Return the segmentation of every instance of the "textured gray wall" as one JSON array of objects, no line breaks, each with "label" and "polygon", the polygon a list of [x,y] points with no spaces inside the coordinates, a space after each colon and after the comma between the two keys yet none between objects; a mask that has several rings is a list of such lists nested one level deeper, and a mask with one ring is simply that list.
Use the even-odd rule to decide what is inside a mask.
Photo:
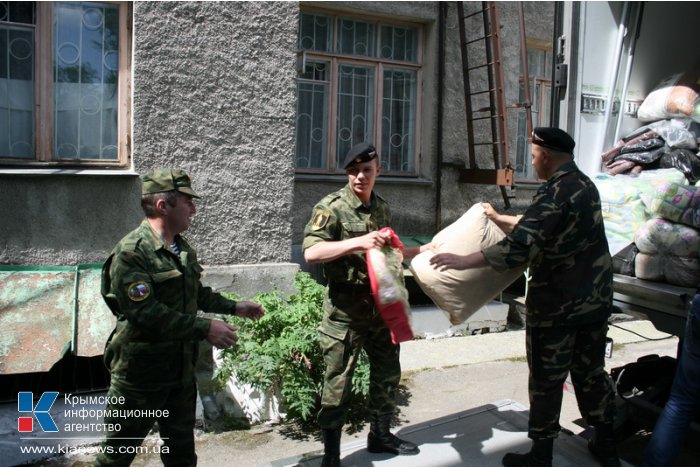
[{"label": "textured gray wall", "polygon": [[201,200],[189,236],[197,247],[203,262],[212,264],[282,262],[291,259],[291,233],[290,218],[293,195],[293,157],[294,138],[296,39],[298,4],[291,2],[135,2],[134,111],[134,161],[137,172],[164,166],[180,166],[190,173]]},{"label": "textured gray wall", "polygon": [[[293,157],[294,137],[296,38],[299,5],[292,2],[134,2],[133,83],[133,164],[138,174],[153,168],[172,166],[185,168],[192,176],[195,189],[203,197],[187,235],[194,243],[204,264],[278,263],[291,260],[291,212],[293,196]],[[0,264],[29,264],[58,265],[103,261],[115,243],[144,217],[139,206],[140,184],[137,176],[94,175],[0,175]]]},{"label": "textured gray wall", "polygon": [[140,187],[133,176],[116,176],[104,177],[61,175],[42,176],[14,175],[1,175],[0,180],[0,264],[39,265],[71,265],[104,261],[116,241],[130,230],[143,216],[139,205]]}]

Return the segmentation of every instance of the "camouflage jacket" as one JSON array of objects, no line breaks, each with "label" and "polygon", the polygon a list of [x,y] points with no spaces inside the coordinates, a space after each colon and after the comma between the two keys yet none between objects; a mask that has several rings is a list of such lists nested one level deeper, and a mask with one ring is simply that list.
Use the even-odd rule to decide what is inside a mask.
[{"label": "camouflage jacket", "polygon": [[[366,208],[348,185],[340,190],[326,196],[314,207],[312,216],[304,231],[303,251],[322,241],[338,241],[360,236],[390,226],[391,216],[388,203],[373,191],[370,206]],[[364,251],[358,251],[323,264],[324,273],[329,282],[356,284],[369,284]]]},{"label": "camouflage jacket", "polygon": [[573,161],[565,164],[540,187],[533,200],[514,230],[499,243],[482,251],[488,262],[497,270],[503,270],[520,265],[530,264],[530,278],[527,298],[527,325],[533,326],[572,325],[588,323],[605,319],[610,315],[612,307],[612,265],[603,225],[600,197],[597,189],[588,177],[580,171]]},{"label": "camouflage jacket", "polygon": [[103,266],[102,273],[101,293],[108,306],[117,319],[116,327],[105,348],[105,361],[112,374],[112,379],[127,384],[148,385],[163,385],[194,381],[193,367],[197,354],[196,342],[207,336],[211,320],[196,316],[199,309],[212,313],[231,314],[236,304],[202,285],[200,280],[202,269],[197,260],[195,251],[182,236],[175,237],[181,252],[179,258],[145,219],[141,225],[121,240]]}]

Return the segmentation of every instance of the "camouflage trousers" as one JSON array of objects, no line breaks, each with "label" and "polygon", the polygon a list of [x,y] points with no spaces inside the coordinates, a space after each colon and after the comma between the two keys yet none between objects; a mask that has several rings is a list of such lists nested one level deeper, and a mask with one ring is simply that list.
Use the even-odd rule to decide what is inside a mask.
[{"label": "camouflage trousers", "polygon": [[[112,381],[107,397],[111,401],[123,396],[124,404],[109,403],[106,408],[107,412],[115,411],[116,416],[105,416],[104,424],[120,425],[120,431],[109,431],[102,445],[103,452],[98,453],[95,466],[127,466],[131,464],[143,439],[157,421],[160,436],[164,444],[160,448],[160,456],[164,466],[193,466],[197,464],[194,441],[194,431],[197,389],[194,382],[190,385],[173,388],[141,388],[125,387]],[[126,412],[135,416],[122,417]]]},{"label": "camouflage trousers", "polygon": [[364,349],[368,357],[370,369],[370,380],[368,410],[372,416],[394,413],[396,405],[396,394],[401,374],[399,358],[400,347],[392,343],[390,333],[374,306],[373,299],[369,293],[337,294],[331,290],[324,304],[325,315],[319,330],[319,341],[326,366],[320,411],[318,415],[319,426],[323,429],[340,428],[344,423],[349,406],[352,387],[352,379],[361,351]]},{"label": "camouflage trousers", "polygon": [[590,425],[598,425],[613,422],[615,415],[615,397],[611,380],[604,368],[605,350],[605,339],[608,327],[607,320],[573,327],[527,327],[526,334],[527,356],[529,371],[529,396],[530,402],[529,437],[533,439],[556,438],[560,429],[559,420],[563,395],[563,386],[570,372],[579,409],[585,421]]}]

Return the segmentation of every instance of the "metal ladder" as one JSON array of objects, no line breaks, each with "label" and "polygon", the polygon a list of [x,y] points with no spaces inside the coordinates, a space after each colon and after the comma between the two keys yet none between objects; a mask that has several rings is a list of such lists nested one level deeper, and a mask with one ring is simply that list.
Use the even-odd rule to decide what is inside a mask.
[{"label": "metal ladder", "polygon": [[[482,2],[482,8],[476,12],[465,15],[463,2],[455,2],[457,10],[460,36],[460,45],[463,73],[464,97],[466,114],[469,166],[461,169],[459,181],[464,183],[491,184],[499,186],[506,208],[510,207],[509,196],[506,191],[506,186],[512,186],[514,171],[509,161],[504,80],[500,39],[500,29],[497,2]],[[478,146],[490,146],[493,158],[495,169],[478,168],[476,151]],[[468,40],[465,21],[480,14],[483,19],[483,29],[479,32],[480,36]],[[470,65],[470,48],[473,56],[482,50],[487,62]],[[483,78],[484,70],[486,74],[487,88],[474,90],[474,76]],[[475,135],[474,123],[487,120],[479,128],[486,139],[476,142]],[[475,62],[483,57],[472,57]]]}]

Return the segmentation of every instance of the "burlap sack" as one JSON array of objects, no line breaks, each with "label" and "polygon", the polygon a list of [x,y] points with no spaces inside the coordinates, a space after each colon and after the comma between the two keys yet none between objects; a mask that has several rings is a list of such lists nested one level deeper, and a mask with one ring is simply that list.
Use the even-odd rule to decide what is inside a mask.
[{"label": "burlap sack", "polygon": [[[414,257],[410,265],[410,269],[417,283],[436,305],[444,311],[454,326],[465,321],[481,307],[496,297],[504,289],[512,283],[525,271],[526,267],[509,270],[505,272],[498,272],[489,266],[482,268],[460,271],[454,270],[438,271],[429,264],[430,259],[435,253],[428,250]],[[437,251],[465,255],[479,251],[500,241],[506,235],[500,228],[486,217],[482,206],[479,202],[473,206],[459,219],[435,235],[433,242],[438,246]]]}]

